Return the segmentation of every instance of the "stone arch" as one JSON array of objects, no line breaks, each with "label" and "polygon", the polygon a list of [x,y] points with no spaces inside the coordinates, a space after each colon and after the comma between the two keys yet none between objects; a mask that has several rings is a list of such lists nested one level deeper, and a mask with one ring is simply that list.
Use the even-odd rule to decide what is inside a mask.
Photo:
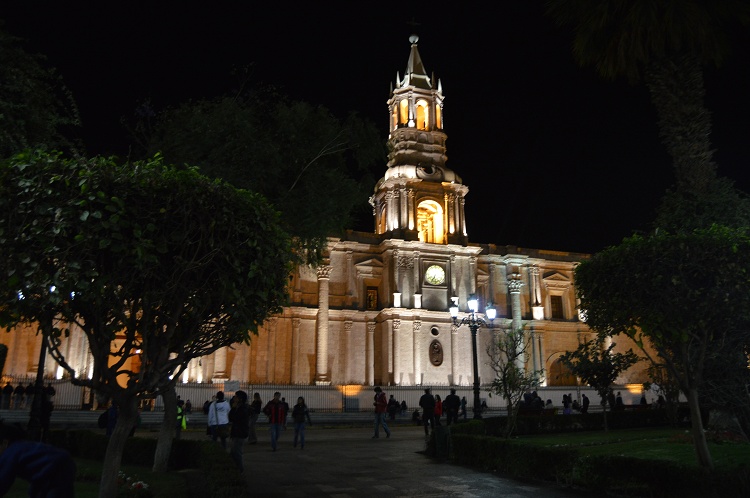
[{"label": "stone arch", "polygon": [[444,241],[443,210],[442,206],[436,201],[427,199],[420,202],[417,208],[417,228],[420,241],[430,243],[442,244]]},{"label": "stone arch", "polygon": [[430,117],[429,112],[429,103],[423,99],[419,99],[416,103],[415,109],[416,113],[416,128],[420,130],[428,130]]},{"label": "stone arch", "polygon": [[574,386],[578,385],[578,379],[566,365],[562,362],[560,356],[551,362],[547,372],[547,386]]}]

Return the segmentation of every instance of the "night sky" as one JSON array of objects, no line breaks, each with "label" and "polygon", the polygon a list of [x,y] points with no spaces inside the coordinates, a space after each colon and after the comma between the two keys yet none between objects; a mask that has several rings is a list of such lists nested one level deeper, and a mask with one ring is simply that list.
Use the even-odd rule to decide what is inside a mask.
[{"label": "night sky", "polygon": [[[4,1],[0,4],[5,30],[28,40],[27,49],[45,54],[71,90],[82,114],[84,139],[89,153],[126,156],[130,141],[119,120],[147,98],[158,109],[190,99],[214,96],[230,87],[231,69],[251,65],[258,81],[273,84],[292,97],[326,106],[342,118],[351,109],[374,122],[386,141],[388,118],[386,102],[398,71],[402,76],[409,56],[409,34],[419,34],[419,50],[426,69],[441,80],[445,102],[448,166],[459,174],[470,190],[465,205],[470,241],[565,251],[594,252],[619,242],[635,230],[647,229],[661,194],[673,181],[671,161],[660,144],[655,114],[645,87],[601,80],[591,68],[579,68],[571,56],[569,35],[544,16],[541,0],[498,1],[493,12],[479,11],[465,2],[304,2],[301,7],[284,2],[221,1],[211,2],[103,2],[75,7],[79,2]],[[750,192],[750,176],[747,172],[750,130],[750,35],[737,35],[733,56],[721,69],[706,71],[706,104],[714,119],[712,140],[720,174],[735,180],[740,188]],[[372,230],[372,220],[365,220],[357,229]]]}]

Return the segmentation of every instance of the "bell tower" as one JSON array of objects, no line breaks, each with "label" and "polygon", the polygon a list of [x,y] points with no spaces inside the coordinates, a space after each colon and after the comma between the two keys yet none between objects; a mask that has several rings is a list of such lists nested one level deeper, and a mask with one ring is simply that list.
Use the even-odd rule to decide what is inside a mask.
[{"label": "bell tower", "polygon": [[395,88],[391,87],[390,97],[387,103],[389,110],[388,168],[384,176],[377,184],[369,202],[374,208],[375,232],[395,239],[414,240],[437,244],[467,244],[467,233],[464,212],[464,199],[469,189],[461,183],[461,178],[446,166],[446,142],[447,136],[443,130],[443,112],[444,98],[440,81],[428,76],[417,48],[418,36],[412,35],[409,39],[411,46],[410,54],[403,79],[397,72]]}]

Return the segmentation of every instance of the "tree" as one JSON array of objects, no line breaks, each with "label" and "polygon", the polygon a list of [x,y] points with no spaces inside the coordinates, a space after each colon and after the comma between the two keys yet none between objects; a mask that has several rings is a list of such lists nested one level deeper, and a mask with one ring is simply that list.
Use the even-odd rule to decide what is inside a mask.
[{"label": "tree", "polygon": [[507,423],[504,436],[509,439],[515,429],[520,403],[523,398],[524,393],[539,386],[543,370],[527,371],[525,367],[525,361],[530,343],[527,333],[522,327],[514,331],[509,330],[506,334],[502,334],[498,341],[488,347],[487,352],[490,359],[489,365],[495,373],[495,377],[491,382],[490,391],[503,397],[507,403]]},{"label": "tree", "polygon": [[78,141],[71,138],[74,130],[80,127],[80,120],[77,107],[70,92],[55,70],[46,66],[46,60],[43,56],[29,53],[24,50],[20,39],[2,30],[0,24],[0,158],[6,158],[26,148],[42,146],[73,151],[81,149]]},{"label": "tree", "polygon": [[[581,263],[576,270],[577,292],[589,326],[598,333],[613,336],[623,332],[640,345],[648,341],[657,353],[658,361],[642,347],[644,354],[654,363],[662,362],[687,398],[690,410],[693,437],[699,465],[712,469],[713,463],[707,445],[700,413],[699,397],[701,389],[705,389],[706,367],[729,360],[737,366],[736,357],[728,357],[726,344],[746,345],[738,349],[746,352],[750,327],[750,295],[746,292],[750,281],[750,239],[744,231],[716,226],[709,229],[699,229],[692,233],[670,234],[659,232],[649,236],[633,236]],[[744,369],[748,368],[748,357],[744,354]],[[747,392],[737,392],[736,396],[747,396]]]},{"label": "tree", "polygon": [[[120,409],[117,425],[107,447],[99,496],[113,496],[124,443],[137,417],[137,398],[168,392],[190,360],[238,342],[248,342],[264,319],[283,305],[292,261],[288,235],[279,228],[278,217],[261,196],[200,176],[195,169],[170,167],[158,156],[146,161],[122,164],[111,158],[65,159],[60,155],[31,150],[0,163],[0,248],[5,256],[0,264],[0,320],[7,328],[21,322],[37,322],[51,354],[70,376],[73,384],[89,387],[114,401]],[[85,334],[94,363],[92,377],[74,370],[65,360],[63,340],[73,326]]]},{"label": "tree", "polygon": [[371,214],[367,201],[374,181],[373,168],[385,165],[385,149],[375,127],[355,114],[342,121],[334,117],[326,108],[288,99],[270,88],[234,95],[189,102],[157,114],[151,127],[140,125],[140,130],[148,129],[144,138],[149,155],[161,151],[168,162],[176,164],[190,163],[198,166],[203,173],[213,178],[221,178],[238,187],[262,193],[280,213],[284,228],[295,237],[301,253],[306,255],[309,263],[318,263],[328,237],[338,235],[351,226],[353,214],[359,210]]},{"label": "tree", "polygon": [[709,64],[721,65],[730,52],[732,28],[750,23],[750,5],[742,0],[717,0],[713,1],[691,0],[607,0],[594,2],[587,0],[547,1],[547,13],[561,26],[573,26],[573,55],[582,66],[593,65],[602,77],[612,79],[623,76],[634,82],[645,81],[658,115],[661,138],[673,160],[678,191],[698,193],[709,191],[716,178],[716,168],[710,143],[711,125],[710,115],[703,103],[704,91],[703,66]]},{"label": "tree", "polygon": [[578,377],[586,384],[594,388],[601,398],[604,411],[604,430],[608,431],[607,410],[607,401],[614,397],[612,386],[617,378],[625,371],[635,364],[639,359],[638,355],[630,349],[624,353],[613,353],[616,343],[606,346],[607,337],[603,335],[598,335],[595,339],[581,343],[575,351],[567,352],[560,357],[561,361],[571,369],[572,373]]}]

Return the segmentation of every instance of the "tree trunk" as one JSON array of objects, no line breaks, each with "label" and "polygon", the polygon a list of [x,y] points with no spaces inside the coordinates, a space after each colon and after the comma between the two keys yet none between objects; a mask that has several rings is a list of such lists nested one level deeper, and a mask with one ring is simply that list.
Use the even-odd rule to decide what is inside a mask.
[{"label": "tree trunk", "polygon": [[714,466],[705,435],[700,409],[697,390],[691,388],[687,393],[688,404],[690,409],[692,434],[698,463],[701,467],[712,470]]},{"label": "tree trunk", "polygon": [[508,398],[507,403],[507,422],[506,433],[505,435],[506,439],[510,439],[511,436],[515,429],[516,423],[517,412],[514,408],[513,404]]},{"label": "tree trunk", "polygon": [[172,445],[176,428],[177,406],[177,396],[173,387],[162,392],[162,396],[164,403],[164,418],[158,435],[157,444],[154,456],[154,464],[152,470],[155,472],[166,472],[168,468]]},{"label": "tree trunk", "polygon": [[696,192],[706,192],[716,175],[716,165],[713,161],[713,151],[710,144],[711,124],[710,114],[704,106],[704,84],[702,67],[696,58],[689,56],[662,57],[649,65],[646,81],[651,96],[651,100],[657,111],[661,139],[673,160],[678,189]]},{"label": "tree trunk", "polygon": [[134,396],[118,406],[117,421],[113,432],[109,439],[102,467],[102,474],[100,484],[99,498],[111,498],[117,496],[117,478],[120,470],[123,451],[130,433],[137,419],[137,400]]}]

